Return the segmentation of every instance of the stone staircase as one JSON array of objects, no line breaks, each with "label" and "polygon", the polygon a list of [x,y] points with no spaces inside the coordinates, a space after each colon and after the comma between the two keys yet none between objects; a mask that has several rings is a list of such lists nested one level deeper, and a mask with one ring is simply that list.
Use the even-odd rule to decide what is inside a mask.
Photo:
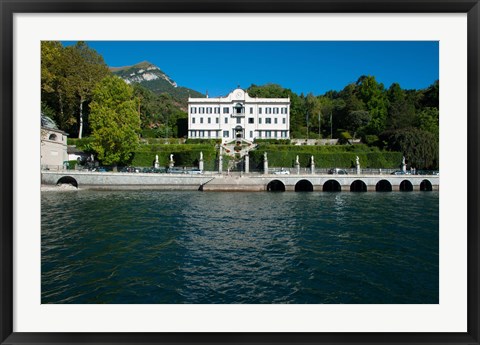
[{"label": "stone staircase", "polygon": [[[250,151],[256,149],[257,145],[252,142],[242,139],[240,145],[237,145],[237,141],[232,141],[222,145],[223,149],[224,149],[223,153],[234,157],[238,152],[240,157],[242,157],[248,153]],[[240,150],[236,149],[237,147],[241,148]]]}]

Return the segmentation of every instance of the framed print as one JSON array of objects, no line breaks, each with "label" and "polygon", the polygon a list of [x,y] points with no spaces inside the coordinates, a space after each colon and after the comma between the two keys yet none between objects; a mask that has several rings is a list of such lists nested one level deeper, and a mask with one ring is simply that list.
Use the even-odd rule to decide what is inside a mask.
[{"label": "framed print", "polygon": [[39,343],[193,343],[321,343],[478,344],[478,231],[479,1],[312,1],[308,2],[262,1],[81,1],[1,1],[1,115],[2,147],[1,191],[0,339],[2,344]]}]

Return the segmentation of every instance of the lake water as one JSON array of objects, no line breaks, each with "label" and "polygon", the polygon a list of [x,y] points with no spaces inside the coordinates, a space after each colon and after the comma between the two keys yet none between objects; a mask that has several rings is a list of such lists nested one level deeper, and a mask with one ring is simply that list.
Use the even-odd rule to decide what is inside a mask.
[{"label": "lake water", "polygon": [[86,191],[42,192],[42,303],[127,303],[144,304],[187,303],[334,303],[439,303],[439,192],[404,192],[330,193],[322,192],[246,193],[147,191]]}]

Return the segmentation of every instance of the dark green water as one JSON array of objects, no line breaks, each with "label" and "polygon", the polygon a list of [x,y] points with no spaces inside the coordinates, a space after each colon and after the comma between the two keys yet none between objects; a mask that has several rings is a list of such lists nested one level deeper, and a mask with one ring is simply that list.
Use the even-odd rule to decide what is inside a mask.
[{"label": "dark green water", "polygon": [[143,191],[71,191],[71,192],[42,192],[42,303],[133,303],[137,304],[186,303],[439,303],[438,192],[296,193],[222,193]]}]

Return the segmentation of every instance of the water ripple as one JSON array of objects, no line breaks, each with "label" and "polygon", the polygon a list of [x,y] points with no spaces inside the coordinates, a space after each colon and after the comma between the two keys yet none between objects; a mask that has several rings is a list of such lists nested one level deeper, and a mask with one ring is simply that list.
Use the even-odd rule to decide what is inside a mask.
[{"label": "water ripple", "polygon": [[365,303],[438,303],[438,193],[218,193],[139,191],[120,192],[82,191],[74,193],[42,193],[42,303]]}]

